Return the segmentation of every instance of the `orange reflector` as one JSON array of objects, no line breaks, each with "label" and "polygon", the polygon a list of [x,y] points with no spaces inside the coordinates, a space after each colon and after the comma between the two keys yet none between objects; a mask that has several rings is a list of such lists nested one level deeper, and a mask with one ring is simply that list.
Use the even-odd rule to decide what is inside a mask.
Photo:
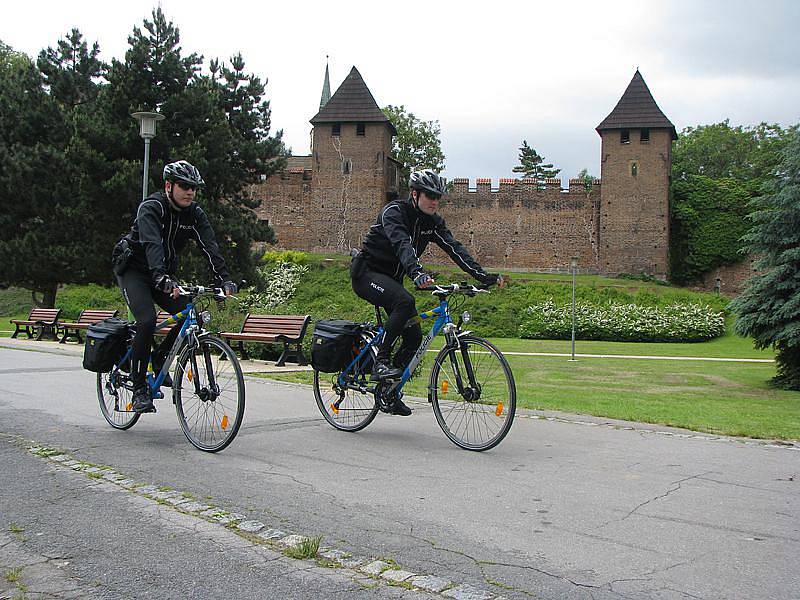
[{"label": "orange reflector", "polygon": [[450,383],[446,380],[444,380],[441,385],[442,393],[445,394],[448,392],[449,384]]},{"label": "orange reflector", "polygon": [[187,372],[187,376],[190,382],[191,381],[193,380],[193,373],[191,368],[189,368]]},{"label": "orange reflector", "polygon": [[502,414],[504,406],[504,405],[501,401],[497,406],[495,412],[496,416],[498,416],[498,417]]},{"label": "orange reflector", "polygon": [[339,410],[333,403],[330,405],[333,413],[338,415],[339,411]]},{"label": "orange reflector", "polygon": [[221,427],[223,430],[227,429],[229,423],[227,415],[223,415],[223,417],[221,421]]},{"label": "orange reflector", "polygon": [[132,403],[128,403],[126,406],[126,410],[129,411],[132,409]]}]

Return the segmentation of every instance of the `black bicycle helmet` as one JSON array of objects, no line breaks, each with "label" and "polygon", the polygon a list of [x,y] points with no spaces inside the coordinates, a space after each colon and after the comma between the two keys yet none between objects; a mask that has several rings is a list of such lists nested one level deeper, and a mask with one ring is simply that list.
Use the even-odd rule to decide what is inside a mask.
[{"label": "black bicycle helmet", "polygon": [[164,180],[172,182],[179,181],[200,187],[204,185],[204,181],[197,168],[185,160],[180,160],[168,164],[164,167],[163,176]]},{"label": "black bicycle helmet", "polygon": [[437,173],[430,169],[427,169],[419,171],[413,172],[410,177],[409,186],[410,188],[430,193],[439,196],[444,195],[446,190],[445,182]]}]

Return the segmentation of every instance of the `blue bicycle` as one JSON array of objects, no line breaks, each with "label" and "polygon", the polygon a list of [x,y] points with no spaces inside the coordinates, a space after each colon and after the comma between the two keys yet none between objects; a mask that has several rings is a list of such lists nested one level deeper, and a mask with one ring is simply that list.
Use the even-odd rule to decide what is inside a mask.
[{"label": "blue bicycle", "polygon": [[346,368],[338,374],[328,374],[314,370],[314,394],[319,409],[327,421],[336,429],[353,432],[363,429],[373,421],[379,411],[389,412],[424,356],[432,340],[440,333],[444,334],[445,344],[434,360],[427,389],[428,397],[439,425],[447,437],[460,448],[476,451],[488,450],[500,443],[510,430],[516,411],[516,392],[513,374],[503,354],[488,341],[462,329],[462,325],[470,321],[470,314],[465,311],[454,324],[450,313],[458,311],[450,306],[448,298],[454,295],[473,297],[480,293],[487,293],[487,289],[462,283],[434,287],[431,294],[439,300],[438,306],[417,316],[416,320],[435,319],[432,328],[409,363],[399,381],[376,383],[369,380],[377,352],[376,346],[384,335],[380,310],[376,307],[377,325],[365,324],[353,349],[353,358]]},{"label": "blue bicycle", "polygon": [[[154,373],[151,355],[148,367],[147,382],[155,399],[165,398],[161,387],[173,361],[178,357],[173,376],[173,401],[182,430],[190,443],[200,450],[216,453],[228,446],[236,436],[243,420],[245,404],[245,387],[239,359],[228,344],[203,328],[212,319],[208,310],[198,310],[195,301],[201,298],[225,299],[225,292],[220,288],[196,286],[179,286],[179,292],[190,300],[186,308],[156,326],[156,330],[172,325],[180,326],[180,331],[159,372]],[[130,358],[132,353],[131,342],[136,325],[132,325],[125,355],[109,372],[97,374],[97,391],[102,415],[114,429],[127,430],[139,421],[140,415],[132,410],[133,383],[129,373]]]}]

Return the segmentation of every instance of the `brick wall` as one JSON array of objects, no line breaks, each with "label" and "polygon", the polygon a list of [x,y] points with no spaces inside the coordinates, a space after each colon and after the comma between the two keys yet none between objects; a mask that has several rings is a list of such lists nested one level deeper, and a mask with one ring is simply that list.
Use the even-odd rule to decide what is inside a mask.
[{"label": "brick wall", "polygon": [[[568,270],[571,256],[578,256],[580,271],[596,272],[598,264],[597,245],[600,182],[596,181],[589,191],[582,180],[571,180],[569,190],[561,190],[561,179],[551,179],[541,183],[531,180],[501,179],[495,189],[490,179],[477,179],[474,187],[470,187],[469,179],[453,179],[453,188],[439,211],[456,238],[463,243],[482,265],[494,268],[518,268],[561,271]],[[428,253],[434,262],[447,261],[446,253],[432,245]]]}]

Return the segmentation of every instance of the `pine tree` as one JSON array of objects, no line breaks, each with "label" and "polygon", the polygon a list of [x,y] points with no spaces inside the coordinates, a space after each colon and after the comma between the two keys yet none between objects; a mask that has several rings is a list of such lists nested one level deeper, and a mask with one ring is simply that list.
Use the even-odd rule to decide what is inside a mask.
[{"label": "pine tree", "polygon": [[745,290],[731,305],[738,318],[735,327],[738,334],[754,337],[756,348],[774,347],[777,351],[776,359],[778,375],[772,380],[777,386],[800,391],[800,229],[797,225],[800,221],[800,134],[794,131],[790,142],[782,152],[782,159],[778,178],[765,184],[765,194],[751,201],[753,227],[744,237],[747,251],[760,257],[755,266],[761,273],[750,280]]},{"label": "pine tree", "polygon": [[519,158],[520,164],[511,170],[515,173],[521,173],[524,178],[532,178],[538,180],[542,180],[555,177],[561,170],[553,167],[553,164],[544,164],[544,158],[539,155],[537,151],[529,146],[526,140],[523,140],[523,144],[520,148]]}]

